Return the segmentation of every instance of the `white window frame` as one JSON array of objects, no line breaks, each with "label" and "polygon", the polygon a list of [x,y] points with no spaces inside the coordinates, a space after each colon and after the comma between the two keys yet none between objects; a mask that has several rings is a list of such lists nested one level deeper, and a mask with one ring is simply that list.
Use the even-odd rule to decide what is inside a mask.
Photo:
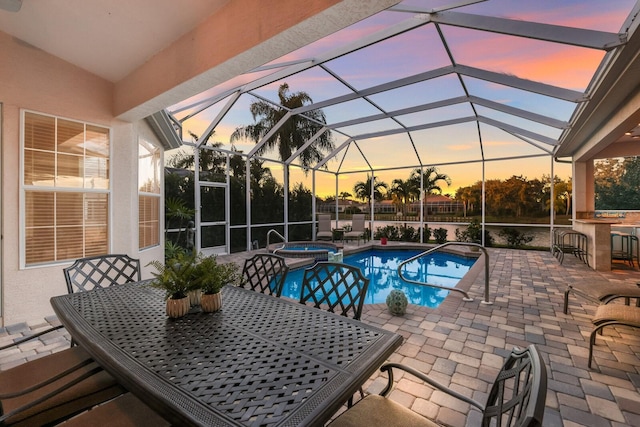
[{"label": "white window frame", "polygon": [[[163,150],[146,138],[142,137],[138,137],[138,166],[137,170],[138,174],[137,186],[138,192],[138,237],[140,225],[139,221],[140,207],[140,196],[151,197],[158,197],[158,243],[153,245],[142,247],[142,244],[138,238],[138,250],[141,252],[155,248],[156,248],[163,244],[164,217],[163,216],[163,176],[164,170],[163,163]],[[140,191],[140,174],[141,170],[140,165],[140,146],[144,144],[152,147],[159,153],[158,174],[158,193],[152,193]]]},{"label": "white window frame", "polygon": [[[26,109],[21,109],[19,128],[20,133],[19,162],[19,181],[20,185],[19,198],[19,257],[20,269],[29,269],[46,267],[56,265],[69,263],[72,259],[59,260],[27,265],[26,260],[26,194],[28,190],[34,190],[46,192],[62,192],[67,191],[88,193],[107,194],[108,209],[106,214],[108,223],[107,228],[107,250],[110,254],[112,245],[112,226],[113,222],[112,213],[113,199],[112,201],[113,141],[113,129],[109,126],[101,124],[79,120],[61,116],[44,113],[38,111]],[[83,124],[85,126],[95,126],[109,130],[109,151],[108,155],[109,167],[108,178],[109,184],[107,189],[102,189],[59,187],[52,187],[25,185],[24,179],[25,173],[24,161],[25,147],[25,115],[29,113],[35,114],[46,117],[51,117],[57,120],[64,120]]]}]

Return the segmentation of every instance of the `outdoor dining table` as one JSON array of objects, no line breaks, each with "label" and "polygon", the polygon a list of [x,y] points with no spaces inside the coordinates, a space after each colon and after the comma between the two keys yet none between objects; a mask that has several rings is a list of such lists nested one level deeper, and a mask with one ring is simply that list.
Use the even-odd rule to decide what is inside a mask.
[{"label": "outdoor dining table", "polygon": [[89,352],[96,361],[126,388],[174,425],[253,426],[303,426],[323,425],[402,343],[400,335],[351,319],[291,301],[232,286],[222,288],[223,308],[216,313],[202,313],[196,308],[180,319],[167,318],[163,293],[143,282],[54,297],[50,300],[56,313],[75,341]]}]

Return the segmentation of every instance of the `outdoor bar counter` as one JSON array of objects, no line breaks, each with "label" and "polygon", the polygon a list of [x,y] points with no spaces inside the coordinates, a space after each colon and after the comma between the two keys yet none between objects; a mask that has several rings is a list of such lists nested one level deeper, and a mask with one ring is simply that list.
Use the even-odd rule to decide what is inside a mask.
[{"label": "outdoor bar counter", "polygon": [[51,301],[55,311],[74,339],[123,385],[174,425],[257,426],[321,426],[338,410],[402,343],[401,335],[289,300],[230,286],[223,288],[223,308],[215,313],[203,313],[196,309],[176,321],[166,317],[163,293],[142,282],[55,297]]},{"label": "outdoor bar counter", "polygon": [[611,271],[611,228],[612,224],[619,224],[620,220],[602,219],[577,219],[573,221],[573,229],[587,235],[589,264],[595,271]]}]

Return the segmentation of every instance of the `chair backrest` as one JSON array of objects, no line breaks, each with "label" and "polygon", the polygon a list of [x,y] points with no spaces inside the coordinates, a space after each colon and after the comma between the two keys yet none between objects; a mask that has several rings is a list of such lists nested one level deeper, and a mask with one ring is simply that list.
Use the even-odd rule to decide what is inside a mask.
[{"label": "chair backrest", "polygon": [[536,427],[542,426],[547,390],[547,375],[545,365],[535,346],[531,345],[525,350],[514,349],[505,362],[495,381],[489,394],[485,410],[483,414],[483,426],[490,426]]},{"label": "chair backrest", "polygon": [[280,297],[285,280],[289,269],[283,257],[273,254],[255,254],[250,258],[246,259],[244,265],[242,274],[244,278],[239,286],[259,292]]},{"label": "chair backrest", "polygon": [[330,232],[332,231],[331,226],[331,215],[323,214],[319,215],[318,216],[318,231],[321,232]]},{"label": "chair backrest", "polygon": [[108,255],[82,258],[77,260],[69,267],[63,269],[66,282],[69,293],[91,290],[95,288],[103,288],[118,284],[122,284],[140,281],[141,279],[139,260],[135,259],[123,254],[110,254]]},{"label": "chair backrest", "polygon": [[364,232],[365,228],[365,215],[363,214],[354,214],[352,217],[352,231],[360,231]]},{"label": "chair backrest", "polygon": [[319,262],[304,271],[301,293],[300,302],[304,304],[311,301],[316,308],[326,308],[328,311],[359,320],[361,315],[365,297],[370,279],[363,276],[361,270],[357,267],[341,263],[329,262]]}]

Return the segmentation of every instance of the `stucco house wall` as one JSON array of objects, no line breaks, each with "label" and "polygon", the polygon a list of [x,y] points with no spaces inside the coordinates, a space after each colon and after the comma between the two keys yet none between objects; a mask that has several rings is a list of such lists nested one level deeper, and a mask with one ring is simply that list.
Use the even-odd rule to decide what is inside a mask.
[{"label": "stucco house wall", "polygon": [[[164,245],[138,252],[138,215],[137,170],[138,138],[142,137],[159,145],[156,137],[144,121],[129,123],[115,118],[113,114],[114,84],[0,32],[0,103],[2,107],[1,143],[2,147],[0,166],[2,243],[1,254],[1,325],[40,319],[54,313],[48,300],[53,296],[67,293],[62,270],[71,263],[32,268],[20,268],[20,252],[21,214],[19,206],[20,188],[20,114],[23,109],[95,124],[111,128],[111,184],[110,247],[112,253],[124,253],[140,258],[143,266],[153,259],[162,259]],[[143,276],[149,277],[148,269],[144,267]]]}]

